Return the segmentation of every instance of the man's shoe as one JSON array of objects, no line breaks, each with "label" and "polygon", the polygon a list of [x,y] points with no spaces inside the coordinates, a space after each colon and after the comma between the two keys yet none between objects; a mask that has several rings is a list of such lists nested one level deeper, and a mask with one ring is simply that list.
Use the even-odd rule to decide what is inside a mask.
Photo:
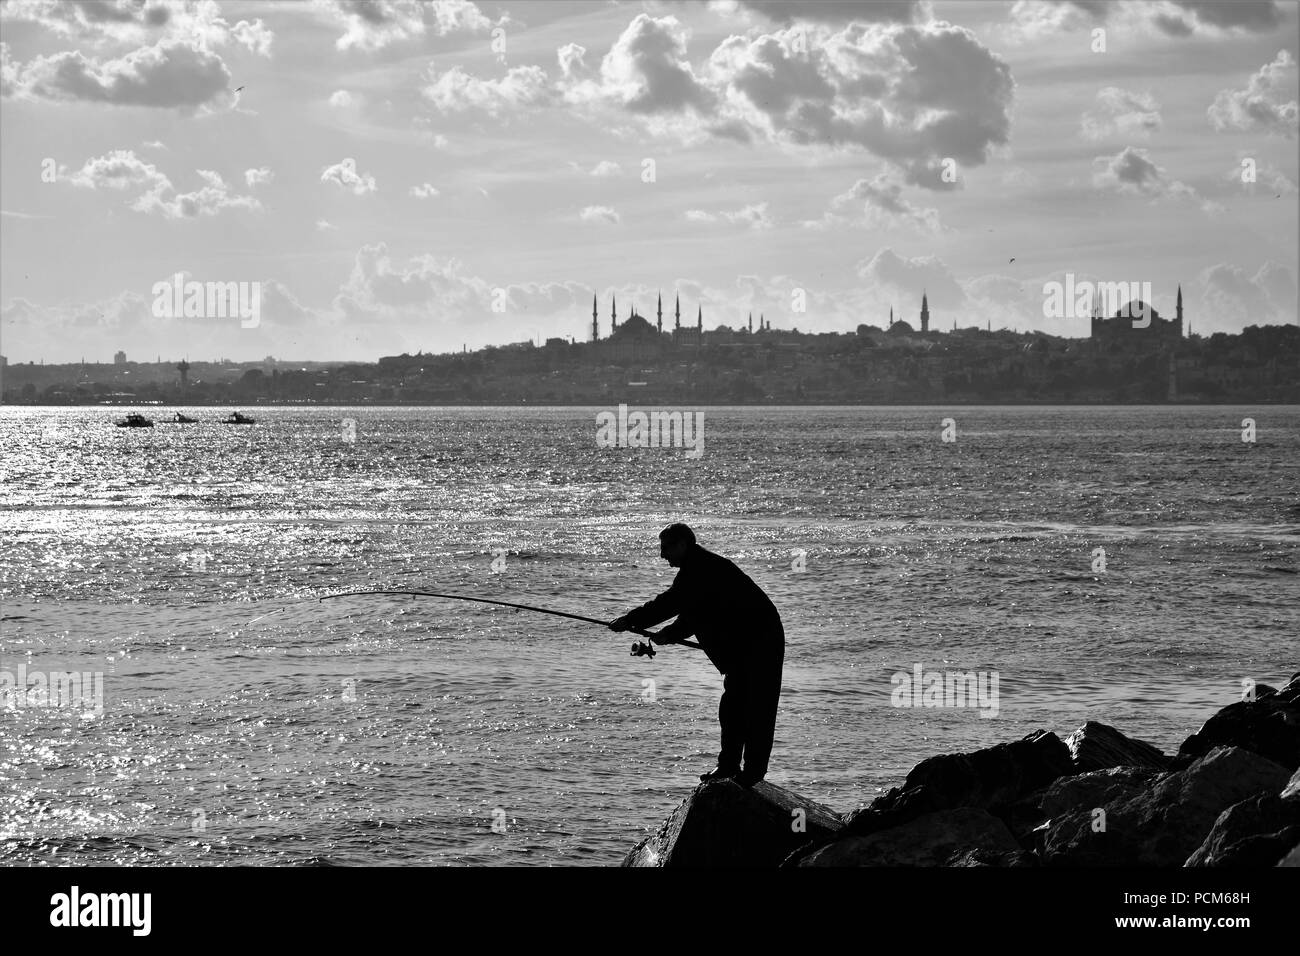
[{"label": "man's shoe", "polygon": [[736,776],[740,773],[740,769],[731,769],[718,767],[713,770],[700,776],[701,782],[708,782],[737,777]]},{"label": "man's shoe", "polygon": [[753,787],[756,783],[762,780],[764,776],[757,776],[748,771],[742,771],[734,777],[738,784],[748,789]]}]

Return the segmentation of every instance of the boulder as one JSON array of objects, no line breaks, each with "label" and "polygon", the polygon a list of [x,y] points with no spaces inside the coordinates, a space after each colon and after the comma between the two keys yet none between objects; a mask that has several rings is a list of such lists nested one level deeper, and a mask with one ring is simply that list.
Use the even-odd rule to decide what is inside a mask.
[{"label": "boulder", "polygon": [[922,815],[902,825],[868,835],[837,839],[804,857],[798,865],[807,867],[887,866],[892,867],[954,866],[994,866],[1027,865],[1032,859],[1023,852],[1002,821],[982,809],[965,807]]},{"label": "boulder", "polygon": [[622,866],[696,867],[776,867],[795,849],[811,840],[824,841],[841,828],[841,819],[833,810],[764,780],[749,790],[730,780],[701,783],[672,813],[656,833],[633,848],[624,859]]},{"label": "boulder", "polygon": [[1049,786],[1040,801],[1040,809],[1043,817],[1049,819],[1056,818],[1072,811],[1097,808],[1130,798],[1151,787],[1162,774],[1158,769],[1147,767],[1112,767],[1058,779]]},{"label": "boulder", "polygon": [[1220,814],[1231,806],[1259,794],[1276,794],[1286,785],[1288,772],[1276,763],[1241,747],[1217,748],[1194,762],[1187,769],[1160,777],[1150,788],[1129,796],[1119,796],[1100,807],[1104,815],[1096,814],[1096,808],[1080,808],[1051,821],[1043,837],[1042,857],[1048,864],[1071,866],[1181,866],[1206,839]]},{"label": "boulder", "polygon": [[1218,711],[1193,735],[1185,740],[1179,749],[1179,756],[1196,758],[1219,746],[1232,746],[1250,750],[1281,765],[1291,772],[1300,767],[1300,673],[1282,689],[1251,701],[1239,701]]},{"label": "boulder", "polygon": [[960,807],[982,808],[995,815],[1007,812],[1015,805],[1063,775],[1072,775],[1074,770],[1067,747],[1056,735],[1040,730],[1019,740],[967,754],[940,755],[926,759],[912,769],[901,788],[893,788],[870,805],[847,816],[844,836],[865,836],[906,823],[922,815]]},{"label": "boulder", "polygon": [[1273,794],[1260,794],[1235,804],[1220,814],[1205,841],[1185,862],[1187,867],[1254,867],[1271,866],[1300,841],[1300,799],[1285,799]]},{"label": "boulder", "polygon": [[1300,798],[1300,769],[1297,769],[1280,795],[1284,799],[1293,799]]},{"label": "boulder", "polygon": [[1166,769],[1170,761],[1168,756],[1149,743],[1128,737],[1113,727],[1096,721],[1088,721],[1064,740],[1077,772],[1082,773],[1116,767],[1146,767]]}]

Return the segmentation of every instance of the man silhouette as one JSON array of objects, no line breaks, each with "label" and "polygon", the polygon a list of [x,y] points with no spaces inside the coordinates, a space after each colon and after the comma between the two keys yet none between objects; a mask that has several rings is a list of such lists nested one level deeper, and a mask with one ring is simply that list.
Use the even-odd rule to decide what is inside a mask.
[{"label": "man silhouette", "polygon": [[608,624],[613,631],[649,628],[676,615],[676,621],[660,630],[653,639],[658,645],[677,642],[694,634],[716,668],[724,674],[724,689],[719,708],[721,743],[717,769],[700,776],[702,780],[733,778],[747,788],[765,777],[773,744],[784,654],[784,633],[780,615],[768,596],[732,562],[699,546],[690,527],[676,522],[660,532],[661,557],[679,570],[669,590]]}]

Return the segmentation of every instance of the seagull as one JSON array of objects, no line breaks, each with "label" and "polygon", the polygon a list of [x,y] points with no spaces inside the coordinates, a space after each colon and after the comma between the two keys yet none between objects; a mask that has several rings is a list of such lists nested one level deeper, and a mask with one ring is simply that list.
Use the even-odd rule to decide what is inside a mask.
[{"label": "seagull", "polygon": [[1015,260],[1016,262],[1015,257],[1011,257],[1013,258],[1010,258],[1009,263],[1013,263]]},{"label": "seagull", "polygon": [[245,87],[241,85],[241,86],[235,89],[234,92],[237,93],[243,90]]}]

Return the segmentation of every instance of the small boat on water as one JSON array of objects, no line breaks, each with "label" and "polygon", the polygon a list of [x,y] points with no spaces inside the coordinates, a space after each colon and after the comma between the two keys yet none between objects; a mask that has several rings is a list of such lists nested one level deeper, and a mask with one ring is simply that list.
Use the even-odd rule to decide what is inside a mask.
[{"label": "small boat on water", "polygon": [[130,413],[124,419],[120,420],[115,423],[117,427],[154,427],[154,422],[146,418],[142,414],[136,413]]},{"label": "small boat on water", "polygon": [[197,419],[185,415],[178,412],[174,415],[173,423],[183,424],[190,423],[196,423]]},{"label": "small boat on water", "polygon": [[237,411],[233,411],[230,416],[222,420],[222,423],[227,424],[250,425],[255,423],[255,419],[243,415]]}]

